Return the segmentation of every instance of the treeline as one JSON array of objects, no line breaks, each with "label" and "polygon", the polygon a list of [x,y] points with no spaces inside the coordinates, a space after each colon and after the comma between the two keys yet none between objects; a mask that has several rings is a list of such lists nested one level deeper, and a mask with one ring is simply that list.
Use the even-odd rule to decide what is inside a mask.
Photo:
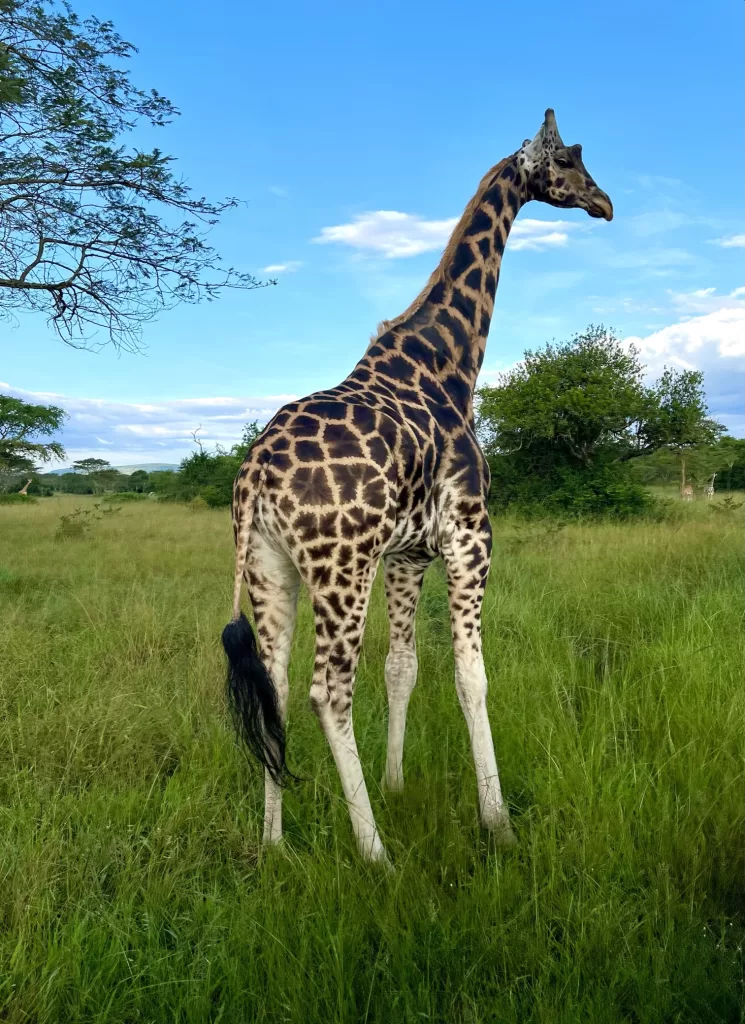
[{"label": "treeline", "polygon": [[[604,327],[592,326],[566,343],[526,352],[522,362],[476,393],[476,429],[491,469],[491,507],[494,512],[512,511],[524,516],[635,516],[660,512],[661,505],[653,487],[691,487],[700,494],[713,477],[716,491],[745,490],[745,440],[725,436],[725,429],[709,417],[701,372],[665,370],[656,382],[647,381],[637,353]],[[60,457],[61,444],[47,441],[65,418],[62,409],[32,405],[0,395],[0,491],[19,491],[29,478],[28,494],[45,496],[56,492],[136,497],[152,495],[160,500],[194,502],[217,508],[230,506],[234,479],[249,448],[262,430],[256,421],[246,425],[239,441],[230,448],[206,449],[197,439],[196,448],[174,471],[120,473],[102,459],[88,458],[75,463],[71,472],[58,475],[38,473],[33,462]]]},{"label": "treeline", "polygon": [[566,343],[526,352],[523,362],[501,376],[495,386],[483,386],[477,393],[477,429],[491,469],[491,506],[496,511],[513,510],[525,515],[593,516],[602,515],[625,517],[661,511],[660,498],[649,491],[651,485],[677,484],[681,491],[688,485],[701,491],[715,473],[717,490],[741,488],[745,483],[745,441],[723,436],[726,428],[709,418],[702,372],[666,369],[655,383],[647,381],[637,351],[619,342],[612,330],[593,325]]},{"label": "treeline", "polygon": [[[137,470],[130,474],[121,473],[104,460],[91,458],[74,463],[71,471],[59,474],[31,473],[27,494],[34,496],[50,496],[56,493],[89,494],[127,498],[154,496],[160,500],[191,502],[196,499],[211,507],[230,506],[233,481],[251,444],[262,430],[256,420],[245,425],[241,440],[228,450],[219,446],[213,451],[208,451],[197,441],[197,450],[182,461],[178,470],[152,471]],[[18,491],[26,481],[25,475],[17,473],[5,475],[2,489],[8,492]]]}]

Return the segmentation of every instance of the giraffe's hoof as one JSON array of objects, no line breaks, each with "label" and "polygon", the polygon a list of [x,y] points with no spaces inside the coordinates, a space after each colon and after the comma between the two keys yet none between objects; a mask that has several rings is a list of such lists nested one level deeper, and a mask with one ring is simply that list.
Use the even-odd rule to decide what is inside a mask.
[{"label": "giraffe's hoof", "polygon": [[381,780],[381,788],[383,792],[400,793],[404,790],[404,780],[402,775],[388,776],[386,773]]},{"label": "giraffe's hoof", "polygon": [[368,863],[389,870],[393,870],[392,865],[385,849],[379,842],[371,849],[363,847],[360,851],[362,858]]},{"label": "giraffe's hoof", "polygon": [[508,815],[504,814],[497,817],[491,822],[485,825],[497,845],[505,848],[517,845],[517,839],[514,832]]}]

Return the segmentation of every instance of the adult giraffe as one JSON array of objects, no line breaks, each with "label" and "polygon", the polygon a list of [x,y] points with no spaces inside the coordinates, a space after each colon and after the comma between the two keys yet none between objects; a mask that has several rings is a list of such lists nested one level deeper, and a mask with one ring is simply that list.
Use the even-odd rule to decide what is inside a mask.
[{"label": "adult giraffe", "polygon": [[[281,785],[286,772],[284,726],[288,693],[287,671],[300,582],[307,584],[315,614],[316,646],[310,701],[333,751],[361,855],[374,862],[387,860],[372,811],[353,732],[352,698],[369,597],[379,559],[384,558],[391,646],[384,666],[389,708],[386,786],[401,789],[405,714],[418,672],[413,622],[426,566],[439,554],[447,573],[457,692],[467,724],[475,764],[482,824],[506,842],[515,841],[502,795],[486,705],[487,683],[481,647],[481,607],[490,562],[491,532],[487,508],[489,471],[474,434],[473,391],[483,358],[505,242],[521,206],[534,199],[559,207],[582,207],[593,217],[613,219],[612,203],[585,170],[580,146],[564,146],[550,108],[537,135],[486,173],[454,231],[436,270],[412,305],[396,319],[382,323],[359,363],[341,385],[284,406],[254,443],[234,484],[233,521],[236,549],[233,618],[222,635],[228,659],[228,695],[239,732],[265,768],[264,842],[281,840]],[[252,629],[240,609],[241,585],[245,577],[258,631],[258,652]]]}]

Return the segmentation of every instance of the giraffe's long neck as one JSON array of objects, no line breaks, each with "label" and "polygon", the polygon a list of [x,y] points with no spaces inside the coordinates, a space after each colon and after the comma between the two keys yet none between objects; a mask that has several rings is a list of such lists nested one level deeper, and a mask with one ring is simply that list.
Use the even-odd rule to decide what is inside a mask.
[{"label": "giraffe's long neck", "polygon": [[[400,317],[382,324],[378,335],[370,344],[367,355],[374,358],[390,345],[385,343],[388,337],[410,359],[425,363],[442,377],[457,375],[463,384],[463,400],[470,405],[477,376],[483,361],[504,248],[515,217],[529,197],[515,154],[497,165],[485,176],[454,231],[440,263],[419,297]],[[407,344],[407,335],[413,337]]]}]

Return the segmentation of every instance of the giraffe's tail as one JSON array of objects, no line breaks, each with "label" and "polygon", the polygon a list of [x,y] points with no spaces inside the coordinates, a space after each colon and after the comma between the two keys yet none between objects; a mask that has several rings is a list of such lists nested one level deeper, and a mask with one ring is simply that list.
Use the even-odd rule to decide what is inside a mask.
[{"label": "giraffe's tail", "polygon": [[257,475],[252,498],[244,505],[236,536],[236,558],[232,620],[223,630],[222,641],[228,662],[227,677],[228,704],[238,736],[249,750],[265,768],[276,783],[280,785],[289,774],[285,757],[285,736],[275,686],[260,656],[255,635],[251,625],[240,609],[241,588],[247,557],[255,504],[265,479],[265,467]]}]

